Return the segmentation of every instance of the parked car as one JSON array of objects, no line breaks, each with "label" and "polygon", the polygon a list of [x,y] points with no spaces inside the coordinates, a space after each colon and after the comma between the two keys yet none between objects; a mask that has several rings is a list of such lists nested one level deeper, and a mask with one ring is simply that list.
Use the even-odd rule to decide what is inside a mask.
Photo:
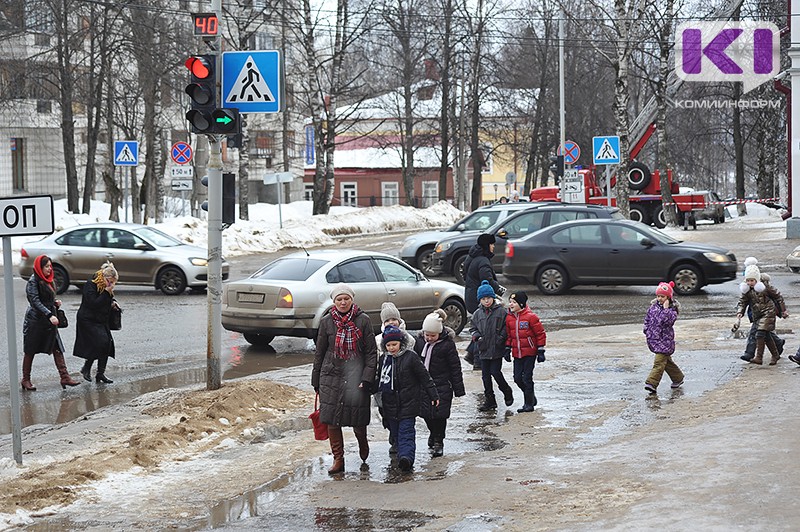
[{"label": "parked car", "polygon": [[577,285],[655,285],[658,281],[675,281],[675,293],[683,295],[697,294],[704,285],[721,283],[737,278],[737,265],[735,255],[724,248],[705,244],[691,244],[678,241],[656,229],[631,220],[596,219],[567,222],[541,230],[522,239],[508,241],[503,273],[508,278],[534,283],[544,295],[560,294]]},{"label": "parked car", "polygon": [[[700,191],[695,194],[703,194],[705,204],[705,208],[694,211],[695,217],[698,220],[710,220],[717,224],[725,222],[725,207],[724,203],[716,192],[712,191]],[[682,220],[678,221],[682,224]]]},{"label": "parked car", "polygon": [[[623,219],[618,208],[598,205],[558,203],[538,203],[522,211],[514,213],[484,231],[494,235],[496,240],[492,265],[497,273],[502,273],[506,241],[510,239],[521,238],[540,229],[566,221],[578,219],[609,218]],[[437,274],[453,275],[458,283],[464,284],[463,265],[470,249],[476,242],[478,234],[455,234],[442,239],[437,243],[433,257],[433,267]]]},{"label": "parked car", "polygon": [[267,345],[278,335],[315,339],[321,319],[330,311],[332,304],[329,294],[333,286],[341,282],[348,283],[354,290],[356,304],[369,315],[376,333],[380,331],[380,313],[382,302],[392,301],[400,311],[409,330],[420,329],[426,315],[436,308],[442,308],[447,314],[446,324],[460,334],[467,321],[463,287],[444,281],[427,279],[423,274],[390,255],[368,251],[344,250],[320,250],[293,253],[269,263],[246,279],[228,282],[224,287],[222,306],[222,324],[225,329],[243,333],[246,340],[253,345]]},{"label": "parked car", "polygon": [[786,258],[787,267],[794,273],[800,273],[800,246],[796,246],[792,251]]},{"label": "parked car", "polygon": [[[44,254],[50,257],[53,263],[54,277],[57,293],[61,294],[67,290],[70,284],[80,286],[90,279],[105,261],[111,260],[120,274],[119,285],[151,285],[168,295],[180,295],[187,287],[197,290],[205,289],[207,282],[207,249],[187,244],[152,227],[139,224],[109,223],[77,226],[53,234],[38,241],[26,243],[21,250],[20,275],[26,279],[32,275],[34,260],[39,255]],[[223,281],[228,278],[229,265],[223,259],[222,270]]]},{"label": "parked car", "polygon": [[513,202],[511,203],[497,203],[479,208],[458,221],[448,229],[441,231],[432,231],[421,233],[407,237],[404,242],[400,252],[400,258],[412,266],[416,267],[427,276],[432,276],[436,274],[431,267],[431,259],[436,243],[447,236],[454,234],[474,235],[476,236],[497,222],[518,211],[526,209],[536,204],[525,202]]}]

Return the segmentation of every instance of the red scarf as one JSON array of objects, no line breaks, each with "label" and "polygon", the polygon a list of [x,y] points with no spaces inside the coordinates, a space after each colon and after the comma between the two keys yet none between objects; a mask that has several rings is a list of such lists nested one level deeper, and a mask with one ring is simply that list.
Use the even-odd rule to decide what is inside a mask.
[{"label": "red scarf", "polygon": [[54,282],[54,273],[51,267],[51,269],[49,277],[44,275],[41,262],[45,255],[40,255],[35,258],[34,265],[34,271],[37,276],[46,283],[54,290],[53,280]]},{"label": "red scarf", "polygon": [[331,311],[332,318],[337,328],[334,351],[334,355],[338,358],[346,360],[358,355],[357,348],[358,341],[362,338],[362,333],[352,320],[359,310],[354,303],[351,308],[347,313],[343,314],[334,307]]}]

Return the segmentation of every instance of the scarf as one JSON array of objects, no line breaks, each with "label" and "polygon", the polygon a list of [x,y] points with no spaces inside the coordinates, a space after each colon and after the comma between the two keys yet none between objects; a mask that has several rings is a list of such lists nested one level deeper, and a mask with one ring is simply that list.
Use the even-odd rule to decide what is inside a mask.
[{"label": "scarf", "polygon": [[46,256],[40,255],[35,258],[34,265],[34,271],[36,275],[54,291],[55,291],[54,284],[54,272],[51,268],[50,276],[45,276],[43,272],[42,265],[42,259]]},{"label": "scarf", "polygon": [[426,342],[423,347],[421,355],[424,359],[424,364],[426,369],[429,370],[430,362],[434,346],[442,340],[441,337],[434,342]]},{"label": "scarf", "polygon": [[332,318],[337,328],[335,340],[334,353],[336,357],[344,360],[348,360],[357,355],[357,346],[358,342],[362,337],[362,333],[352,320],[359,310],[357,305],[353,304],[351,308],[347,313],[343,314],[334,307],[331,311]]}]

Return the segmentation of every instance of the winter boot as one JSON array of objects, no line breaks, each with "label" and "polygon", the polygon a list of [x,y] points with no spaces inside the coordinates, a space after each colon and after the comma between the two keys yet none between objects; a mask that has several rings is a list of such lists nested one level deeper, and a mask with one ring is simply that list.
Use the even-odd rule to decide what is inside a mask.
[{"label": "winter boot", "polygon": [[360,427],[354,427],[353,430],[359,445],[359,455],[363,462],[367,460],[370,451],[367,434],[367,429],[365,425]]},{"label": "winter boot", "polygon": [[432,448],[432,457],[439,457],[443,455],[443,441],[437,440],[434,444]]},{"label": "winter boot", "polygon": [[22,369],[22,375],[21,386],[23,391],[36,391],[36,387],[31,383],[31,372],[34,355],[32,354],[24,354]]},{"label": "winter boot", "polygon": [[345,468],[344,461],[344,447],[343,436],[341,427],[328,425],[328,430],[330,445],[334,460],[332,466],[328,470],[328,474],[332,475],[343,472]]},{"label": "winter boot", "polygon": [[483,412],[493,410],[497,408],[497,404],[496,399],[494,393],[488,393],[484,392],[484,403],[477,409]]},{"label": "winter boot", "polygon": [[80,371],[85,381],[91,382],[91,368],[94,360],[87,359],[84,364]]},{"label": "winter boot", "polygon": [[435,441],[433,433],[431,433],[428,438],[428,449],[433,448]]},{"label": "winter boot", "polygon": [[105,357],[98,359],[98,364],[97,373],[95,378],[97,384],[102,383],[109,384],[114,381],[106,377],[104,373],[107,365],[108,357]]},{"label": "winter boot", "polygon": [[514,404],[514,400],[512,388],[507,383],[501,390],[504,395],[504,401],[506,406],[510,406]]},{"label": "winter boot", "polygon": [[776,365],[781,356],[771,336],[765,337],[765,343],[771,354],[771,359],[768,365]]},{"label": "winter boot", "polygon": [[72,380],[67,369],[63,353],[57,350],[53,354],[54,362],[58,370],[60,377],[60,384],[64,390],[67,386],[76,386],[80,384],[79,382]]},{"label": "winter boot", "polygon": [[763,365],[763,356],[765,345],[765,339],[762,337],[756,339],[756,353],[755,357],[748,361],[751,363],[759,365]]},{"label": "winter boot", "polygon": [[530,412],[534,411],[535,401],[535,396],[533,391],[525,391],[523,395],[524,395],[524,403],[523,407],[517,410],[518,413]]}]

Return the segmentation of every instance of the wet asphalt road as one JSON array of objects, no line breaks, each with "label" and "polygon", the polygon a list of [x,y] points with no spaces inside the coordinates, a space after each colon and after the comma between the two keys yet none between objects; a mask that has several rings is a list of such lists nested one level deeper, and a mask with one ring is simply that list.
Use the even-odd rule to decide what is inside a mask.
[{"label": "wet asphalt road", "polygon": [[[127,401],[149,391],[205,381],[206,353],[206,296],[189,291],[178,297],[168,297],[151,288],[119,286],[116,296],[124,308],[123,330],[114,334],[118,358],[109,362],[108,375],[116,381],[104,387],[88,383],[62,391],[50,356],[38,355],[34,361],[33,380],[39,391],[22,395],[22,425],[63,423],[94,409]],[[587,287],[574,289],[562,296],[542,297],[533,287],[505,282],[507,288],[527,290],[531,297],[531,304],[550,330],[585,326],[640,322],[642,310],[652,297],[651,287]],[[238,334],[223,330],[222,341],[223,378],[226,379],[311,362],[314,344],[309,340],[278,337],[267,350],[252,347]],[[700,231],[709,232],[712,239],[727,241],[741,263],[751,252],[759,255],[764,270],[773,275],[773,284],[783,292],[792,314],[796,312],[793,304],[800,292],[800,276],[790,273],[782,264],[784,257],[793,246],[792,241],[764,246],[738,239],[727,226],[699,225]],[[684,312],[685,317],[734,316],[737,287],[730,283],[705,287],[704,293],[685,301]],[[396,254],[408,232],[348,239],[347,246]],[[294,250],[230,258],[232,280],[245,277],[270,261]],[[0,434],[10,433],[8,360],[5,345],[0,354]],[[15,277],[14,286],[19,350],[22,345],[22,320],[27,304],[24,297],[24,281]],[[82,361],[70,355],[74,337],[74,326],[61,331],[67,354],[67,365],[76,376]],[[74,287],[60,297],[69,315],[74,317],[80,303],[80,293]],[[0,325],[0,335],[6,339],[5,318]],[[0,292],[4,291],[4,283],[0,283]]]}]

